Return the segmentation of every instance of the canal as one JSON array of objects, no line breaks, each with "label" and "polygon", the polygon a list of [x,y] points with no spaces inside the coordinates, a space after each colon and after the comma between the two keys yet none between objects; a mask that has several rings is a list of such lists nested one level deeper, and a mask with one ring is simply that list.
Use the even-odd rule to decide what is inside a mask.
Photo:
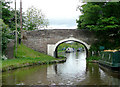
[{"label": "canal", "polygon": [[64,63],[55,64],[49,65],[43,65],[27,67],[14,70],[5,72],[2,73],[2,85],[120,85],[120,73],[118,72],[114,72],[110,70],[99,66],[99,64],[95,63],[87,63],[86,60],[86,52],[80,52],[78,53],[68,53],[64,54],[67,58],[66,62]]}]

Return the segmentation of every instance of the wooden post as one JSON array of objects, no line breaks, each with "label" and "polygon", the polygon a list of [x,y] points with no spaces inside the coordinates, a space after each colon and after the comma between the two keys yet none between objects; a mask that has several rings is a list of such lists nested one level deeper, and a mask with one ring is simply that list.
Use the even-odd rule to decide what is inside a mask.
[{"label": "wooden post", "polygon": [[17,20],[16,7],[16,0],[15,1],[15,21],[16,27],[15,25],[16,30],[15,37],[16,44],[15,45],[16,49],[15,50],[17,56]]},{"label": "wooden post", "polygon": [[[2,55],[2,25],[0,24],[0,59]],[[2,19],[2,7],[0,7],[0,19]],[[2,6],[2,1],[0,2],[0,6]],[[2,86],[2,84],[0,86]],[[0,65],[0,66],[2,66]],[[1,64],[1,63],[0,64]]]},{"label": "wooden post", "polygon": [[21,30],[21,40],[23,38],[22,27],[22,0],[20,0],[20,18]]}]

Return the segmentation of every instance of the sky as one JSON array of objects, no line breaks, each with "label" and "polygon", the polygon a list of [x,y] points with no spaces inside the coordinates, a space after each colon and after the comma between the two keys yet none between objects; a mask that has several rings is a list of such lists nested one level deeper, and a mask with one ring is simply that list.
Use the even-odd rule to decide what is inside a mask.
[{"label": "sky", "polygon": [[[80,5],[84,4],[79,1],[81,0],[22,0],[22,6],[24,13],[29,7],[33,6],[38,9],[41,9],[43,13],[44,13],[49,22],[48,30],[49,29],[75,29],[77,28],[76,19],[78,19],[81,14],[79,10],[77,8],[78,5]],[[20,0],[16,0],[17,2],[17,9],[21,8],[20,7]],[[14,8],[14,4],[14,0],[12,0],[13,2],[13,4],[10,5]]]}]

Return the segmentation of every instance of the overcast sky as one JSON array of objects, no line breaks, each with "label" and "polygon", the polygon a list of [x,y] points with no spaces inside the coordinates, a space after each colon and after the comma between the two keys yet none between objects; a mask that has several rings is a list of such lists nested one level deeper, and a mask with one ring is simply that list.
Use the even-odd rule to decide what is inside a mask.
[{"label": "overcast sky", "polygon": [[[72,28],[77,28],[76,19],[78,19],[80,14],[81,14],[79,10],[77,10],[77,6],[83,4],[78,0],[22,0],[23,4],[22,2],[23,6],[22,5],[24,13],[29,7],[33,6],[37,8],[37,9],[41,9],[44,14],[45,14],[47,19],[49,20],[49,24],[48,28],[54,28],[52,29],[59,28],[66,28],[64,29],[69,28],[70,30],[70,28],[74,29]],[[20,3],[19,5],[20,0],[16,0],[17,2],[17,9],[21,8],[20,7]],[[14,7],[14,0],[12,0],[13,2],[12,7]]]}]

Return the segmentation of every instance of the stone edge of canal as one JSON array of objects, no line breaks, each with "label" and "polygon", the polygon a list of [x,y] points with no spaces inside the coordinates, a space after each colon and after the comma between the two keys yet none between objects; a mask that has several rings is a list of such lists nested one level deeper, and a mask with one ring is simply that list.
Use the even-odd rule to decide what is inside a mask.
[{"label": "stone edge of canal", "polygon": [[33,63],[29,63],[21,64],[17,66],[12,66],[14,65],[4,68],[1,70],[0,71],[5,72],[5,71],[14,70],[20,68],[31,66],[37,65],[41,65],[50,64],[61,63],[66,62],[66,59],[61,59],[63,60],[59,60],[47,61],[48,62],[44,61],[43,62],[39,61]]}]

